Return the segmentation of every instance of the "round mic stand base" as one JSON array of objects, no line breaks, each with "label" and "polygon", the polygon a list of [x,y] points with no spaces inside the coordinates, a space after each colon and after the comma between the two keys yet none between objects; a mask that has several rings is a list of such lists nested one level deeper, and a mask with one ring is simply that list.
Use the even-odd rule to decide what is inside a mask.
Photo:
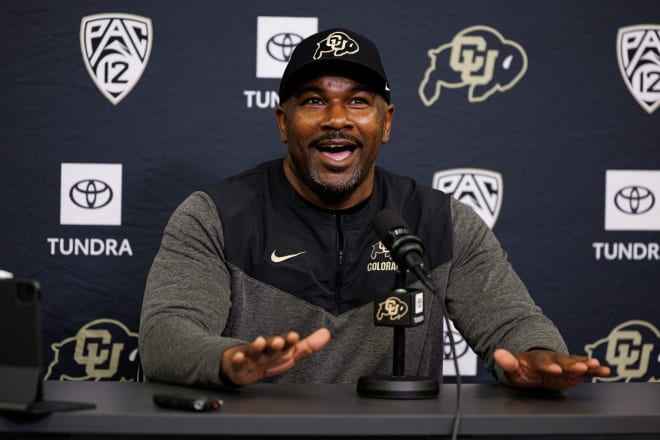
[{"label": "round mic stand base", "polygon": [[419,376],[398,376],[377,375],[373,376],[364,376],[359,378],[357,386],[358,394],[363,397],[391,399],[429,399],[438,396],[440,387],[438,380],[427,377]]}]

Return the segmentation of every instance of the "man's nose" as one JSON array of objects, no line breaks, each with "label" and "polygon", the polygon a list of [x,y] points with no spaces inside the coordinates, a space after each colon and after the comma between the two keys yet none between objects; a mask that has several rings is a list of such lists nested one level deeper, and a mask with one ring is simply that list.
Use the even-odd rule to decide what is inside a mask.
[{"label": "man's nose", "polygon": [[324,121],[324,126],[336,129],[341,128],[345,128],[352,125],[352,121],[350,115],[350,113],[344,104],[339,102],[330,102],[327,107],[326,112],[326,117]]}]

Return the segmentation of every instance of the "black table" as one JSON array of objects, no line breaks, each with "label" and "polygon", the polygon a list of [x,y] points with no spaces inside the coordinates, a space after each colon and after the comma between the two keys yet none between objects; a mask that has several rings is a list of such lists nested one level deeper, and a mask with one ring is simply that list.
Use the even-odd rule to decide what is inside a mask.
[{"label": "black table", "polygon": [[[152,402],[153,393],[193,390],[189,388],[153,383],[86,382],[63,382],[49,381],[44,384],[44,399],[94,402],[97,408],[32,417],[0,415],[0,438],[35,438],[68,435],[74,438],[128,438],[169,435],[173,437],[214,436],[225,438],[244,436],[327,436],[395,438],[409,438],[414,437],[441,438],[450,434],[456,399],[456,385],[443,384],[438,398],[422,400],[393,400],[358,397],[355,385],[280,385],[256,384],[233,391],[216,391],[225,401],[220,411],[197,413],[158,408]],[[660,383],[586,383],[558,393],[520,390],[493,384],[463,384],[463,409],[461,419],[461,438],[523,438],[660,439]]]}]

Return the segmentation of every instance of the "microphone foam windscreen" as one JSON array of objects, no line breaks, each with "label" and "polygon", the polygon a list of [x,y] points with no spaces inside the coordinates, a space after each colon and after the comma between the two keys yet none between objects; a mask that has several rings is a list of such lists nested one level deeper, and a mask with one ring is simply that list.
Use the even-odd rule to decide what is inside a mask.
[{"label": "microphone foam windscreen", "polygon": [[373,227],[377,235],[386,246],[390,243],[391,239],[389,232],[396,229],[404,228],[409,230],[408,226],[398,213],[391,209],[386,209],[379,212],[372,221]]}]

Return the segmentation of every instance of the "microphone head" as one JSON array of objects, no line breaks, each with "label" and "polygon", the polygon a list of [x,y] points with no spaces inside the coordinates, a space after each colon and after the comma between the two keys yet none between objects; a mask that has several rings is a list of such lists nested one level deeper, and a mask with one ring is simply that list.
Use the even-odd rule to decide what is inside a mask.
[{"label": "microphone head", "polygon": [[397,212],[391,209],[386,209],[379,212],[372,221],[372,225],[378,237],[386,247],[390,248],[396,236],[402,233],[407,234],[409,233],[409,227]]},{"label": "microphone head", "polygon": [[390,209],[386,209],[379,212],[374,218],[372,222],[375,232],[383,244],[390,252],[391,258],[400,266],[407,270],[411,269],[418,266],[423,268],[423,247],[420,239],[411,233],[408,226],[398,213]]}]

